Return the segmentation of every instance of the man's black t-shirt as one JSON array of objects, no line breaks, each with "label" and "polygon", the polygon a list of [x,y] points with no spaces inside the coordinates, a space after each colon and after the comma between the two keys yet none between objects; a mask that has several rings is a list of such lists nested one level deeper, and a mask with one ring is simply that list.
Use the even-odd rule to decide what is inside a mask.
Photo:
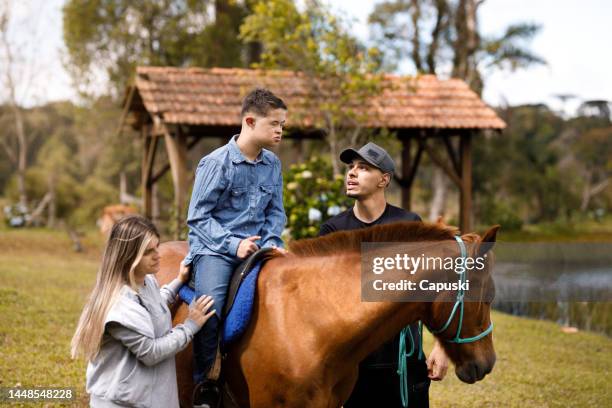
[{"label": "man's black t-shirt", "polygon": [[350,230],[369,227],[377,225],[386,224],[402,221],[423,221],[416,213],[410,212],[390,204],[387,204],[383,214],[377,219],[370,223],[366,223],[360,220],[356,217],[352,208],[349,209],[331,218],[321,225],[320,229],[319,236],[325,235],[333,232]]},{"label": "man's black t-shirt", "polygon": [[[366,223],[358,219],[351,208],[331,218],[321,225],[319,235],[320,236],[339,231],[343,231],[369,227],[376,225],[387,224],[402,221],[421,221],[421,218],[416,214],[394,206],[388,203],[383,213],[378,219],[370,223]],[[395,338],[370,355],[359,366],[373,369],[378,368],[382,368],[397,367],[399,350],[399,334]],[[410,326],[410,327],[417,349],[412,357],[408,357],[408,364],[413,365],[425,364],[423,360],[418,360],[419,354],[418,346],[420,342],[418,327],[416,323]],[[410,350],[410,340],[407,338],[407,349]]]}]

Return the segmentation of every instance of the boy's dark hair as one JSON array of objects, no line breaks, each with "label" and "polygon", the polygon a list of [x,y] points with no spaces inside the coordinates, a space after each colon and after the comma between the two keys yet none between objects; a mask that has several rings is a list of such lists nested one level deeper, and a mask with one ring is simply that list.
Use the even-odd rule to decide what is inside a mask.
[{"label": "boy's dark hair", "polygon": [[284,102],[270,91],[262,88],[257,88],[249,93],[244,99],[242,105],[241,116],[244,116],[247,112],[251,112],[261,116],[266,116],[270,110],[277,109],[282,109],[287,110],[287,107]]}]

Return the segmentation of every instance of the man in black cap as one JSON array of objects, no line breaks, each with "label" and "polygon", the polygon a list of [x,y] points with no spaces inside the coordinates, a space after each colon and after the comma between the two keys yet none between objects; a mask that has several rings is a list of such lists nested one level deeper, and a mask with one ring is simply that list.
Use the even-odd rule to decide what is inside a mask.
[{"label": "man in black cap", "polygon": [[[421,218],[416,213],[405,211],[386,202],[385,190],[390,184],[395,168],[393,160],[384,149],[373,143],[368,143],[358,150],[346,149],[340,154],[340,159],[348,165],[345,181],[346,195],[355,199],[355,206],[331,218],[321,225],[319,236],[338,231],[362,228],[400,221],[411,221],[420,222]],[[344,405],[345,408],[368,407],[402,407],[398,369],[399,335],[361,362],[359,369],[359,377],[351,395]],[[432,351],[426,361],[420,348],[421,341],[417,323],[409,327],[414,343],[414,353],[407,358],[408,402],[410,408],[429,407],[428,392],[430,380],[441,380],[445,375],[448,368],[448,358],[440,344],[436,342]],[[406,341],[407,350],[411,349],[410,337]]]}]

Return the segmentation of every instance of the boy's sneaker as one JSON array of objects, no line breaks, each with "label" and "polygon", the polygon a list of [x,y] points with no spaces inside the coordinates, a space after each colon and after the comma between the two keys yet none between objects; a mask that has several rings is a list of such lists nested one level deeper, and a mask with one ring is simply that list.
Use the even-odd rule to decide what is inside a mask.
[{"label": "boy's sneaker", "polygon": [[221,404],[220,391],[218,386],[215,381],[210,380],[206,380],[200,383],[195,387],[193,397],[193,408],[221,408]]}]

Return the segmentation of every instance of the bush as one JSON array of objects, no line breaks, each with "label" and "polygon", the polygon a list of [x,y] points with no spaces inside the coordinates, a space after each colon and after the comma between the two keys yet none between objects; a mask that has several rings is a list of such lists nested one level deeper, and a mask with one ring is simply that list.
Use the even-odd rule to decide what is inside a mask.
[{"label": "bush", "polygon": [[284,234],[284,238],[299,239],[317,236],[321,224],[331,217],[345,210],[352,205],[352,200],[344,195],[344,177],[340,175],[333,176],[333,170],[330,162],[320,157],[312,157],[308,162],[297,165],[292,165],[289,170],[284,173],[284,204],[288,220],[287,229]]},{"label": "bush", "polygon": [[523,224],[523,220],[506,204],[492,198],[490,199],[486,199],[483,203],[480,216],[480,224],[489,225],[500,224],[505,231],[511,231],[520,230]]}]

